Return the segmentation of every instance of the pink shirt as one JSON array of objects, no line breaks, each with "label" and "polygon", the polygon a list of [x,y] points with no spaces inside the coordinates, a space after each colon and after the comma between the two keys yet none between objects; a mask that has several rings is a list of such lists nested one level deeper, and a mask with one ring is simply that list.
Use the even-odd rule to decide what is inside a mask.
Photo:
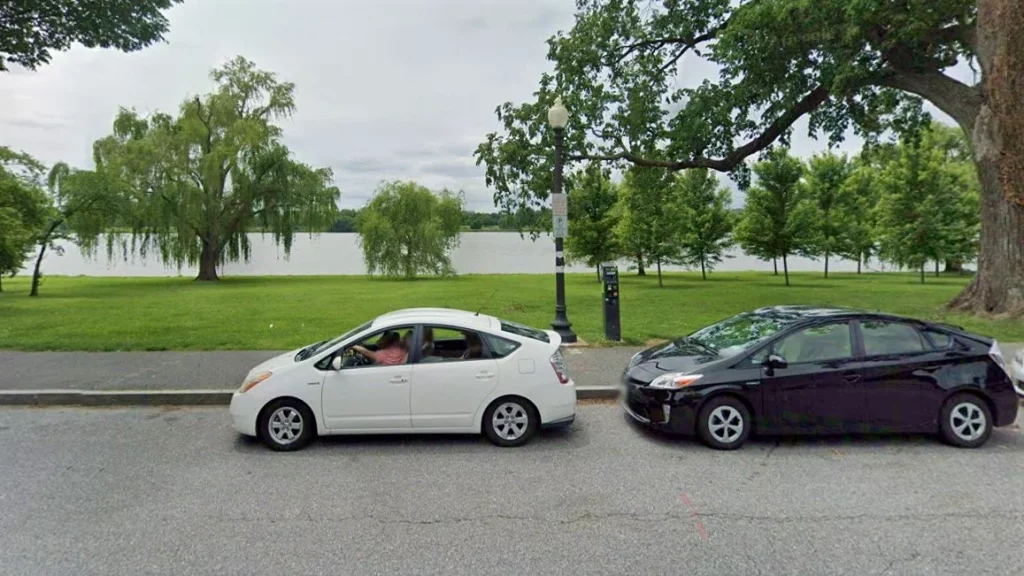
[{"label": "pink shirt", "polygon": [[403,364],[405,360],[406,352],[398,346],[376,352],[377,363],[380,365],[396,365]]}]

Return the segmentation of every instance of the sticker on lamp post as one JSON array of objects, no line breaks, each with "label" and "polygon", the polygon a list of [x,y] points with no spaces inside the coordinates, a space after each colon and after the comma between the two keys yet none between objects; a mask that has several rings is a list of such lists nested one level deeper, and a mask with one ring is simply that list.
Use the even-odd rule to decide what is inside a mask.
[{"label": "sticker on lamp post", "polygon": [[552,207],[553,229],[553,234],[555,238],[563,238],[567,237],[568,225],[567,204],[566,195],[562,193],[552,195]]}]

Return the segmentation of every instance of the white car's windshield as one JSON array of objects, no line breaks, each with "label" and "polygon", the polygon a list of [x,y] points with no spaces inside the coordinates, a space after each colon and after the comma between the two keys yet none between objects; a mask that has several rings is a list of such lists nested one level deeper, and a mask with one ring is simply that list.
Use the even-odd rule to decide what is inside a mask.
[{"label": "white car's windshield", "polygon": [[314,355],[321,350],[331,347],[354,335],[364,331],[372,325],[372,320],[339,336],[330,340],[325,340],[308,346],[299,351],[295,359],[296,363]]}]

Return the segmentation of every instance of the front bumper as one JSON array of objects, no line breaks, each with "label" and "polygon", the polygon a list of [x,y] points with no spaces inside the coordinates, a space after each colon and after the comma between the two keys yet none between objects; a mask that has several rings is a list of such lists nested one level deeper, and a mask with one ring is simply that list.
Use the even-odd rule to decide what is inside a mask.
[{"label": "front bumper", "polygon": [[701,400],[700,396],[672,390],[653,389],[627,382],[622,394],[622,407],[626,414],[639,423],[657,430],[684,435],[694,435],[696,430],[697,412]]},{"label": "front bumper", "polygon": [[241,434],[249,436],[256,436],[256,419],[262,405],[255,395],[249,394],[241,394],[235,392],[230,403],[229,410],[233,428]]}]

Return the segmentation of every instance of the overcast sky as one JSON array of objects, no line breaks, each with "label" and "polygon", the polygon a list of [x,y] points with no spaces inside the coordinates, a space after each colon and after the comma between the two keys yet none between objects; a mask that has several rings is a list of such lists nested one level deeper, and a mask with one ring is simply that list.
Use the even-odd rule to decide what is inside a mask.
[{"label": "overcast sky", "polygon": [[[571,28],[574,0],[188,0],[168,12],[172,27],[167,42],[133,54],[78,48],[54,56],[52,63],[35,72],[17,70],[0,76],[0,143],[27,151],[48,164],[59,160],[90,168],[91,143],[109,132],[118,106],[173,112],[186,96],[210,91],[209,70],[240,54],[296,84],[297,112],[284,126],[285,140],[300,161],[333,168],[345,208],[363,206],[381,179],[413,179],[430,187],[464,190],[469,210],[493,210],[492,198],[484,183],[483,170],[474,165],[473,150],[487,133],[499,128],[493,109],[504,101],[522,102],[529,99],[542,72],[549,69],[545,40],[558,30]],[[794,139],[794,152],[805,156],[825,148],[825,143],[807,139],[805,122]],[[681,81],[694,86],[714,70],[690,61]],[[852,139],[841,146],[843,151],[856,152],[861,143]]]}]

